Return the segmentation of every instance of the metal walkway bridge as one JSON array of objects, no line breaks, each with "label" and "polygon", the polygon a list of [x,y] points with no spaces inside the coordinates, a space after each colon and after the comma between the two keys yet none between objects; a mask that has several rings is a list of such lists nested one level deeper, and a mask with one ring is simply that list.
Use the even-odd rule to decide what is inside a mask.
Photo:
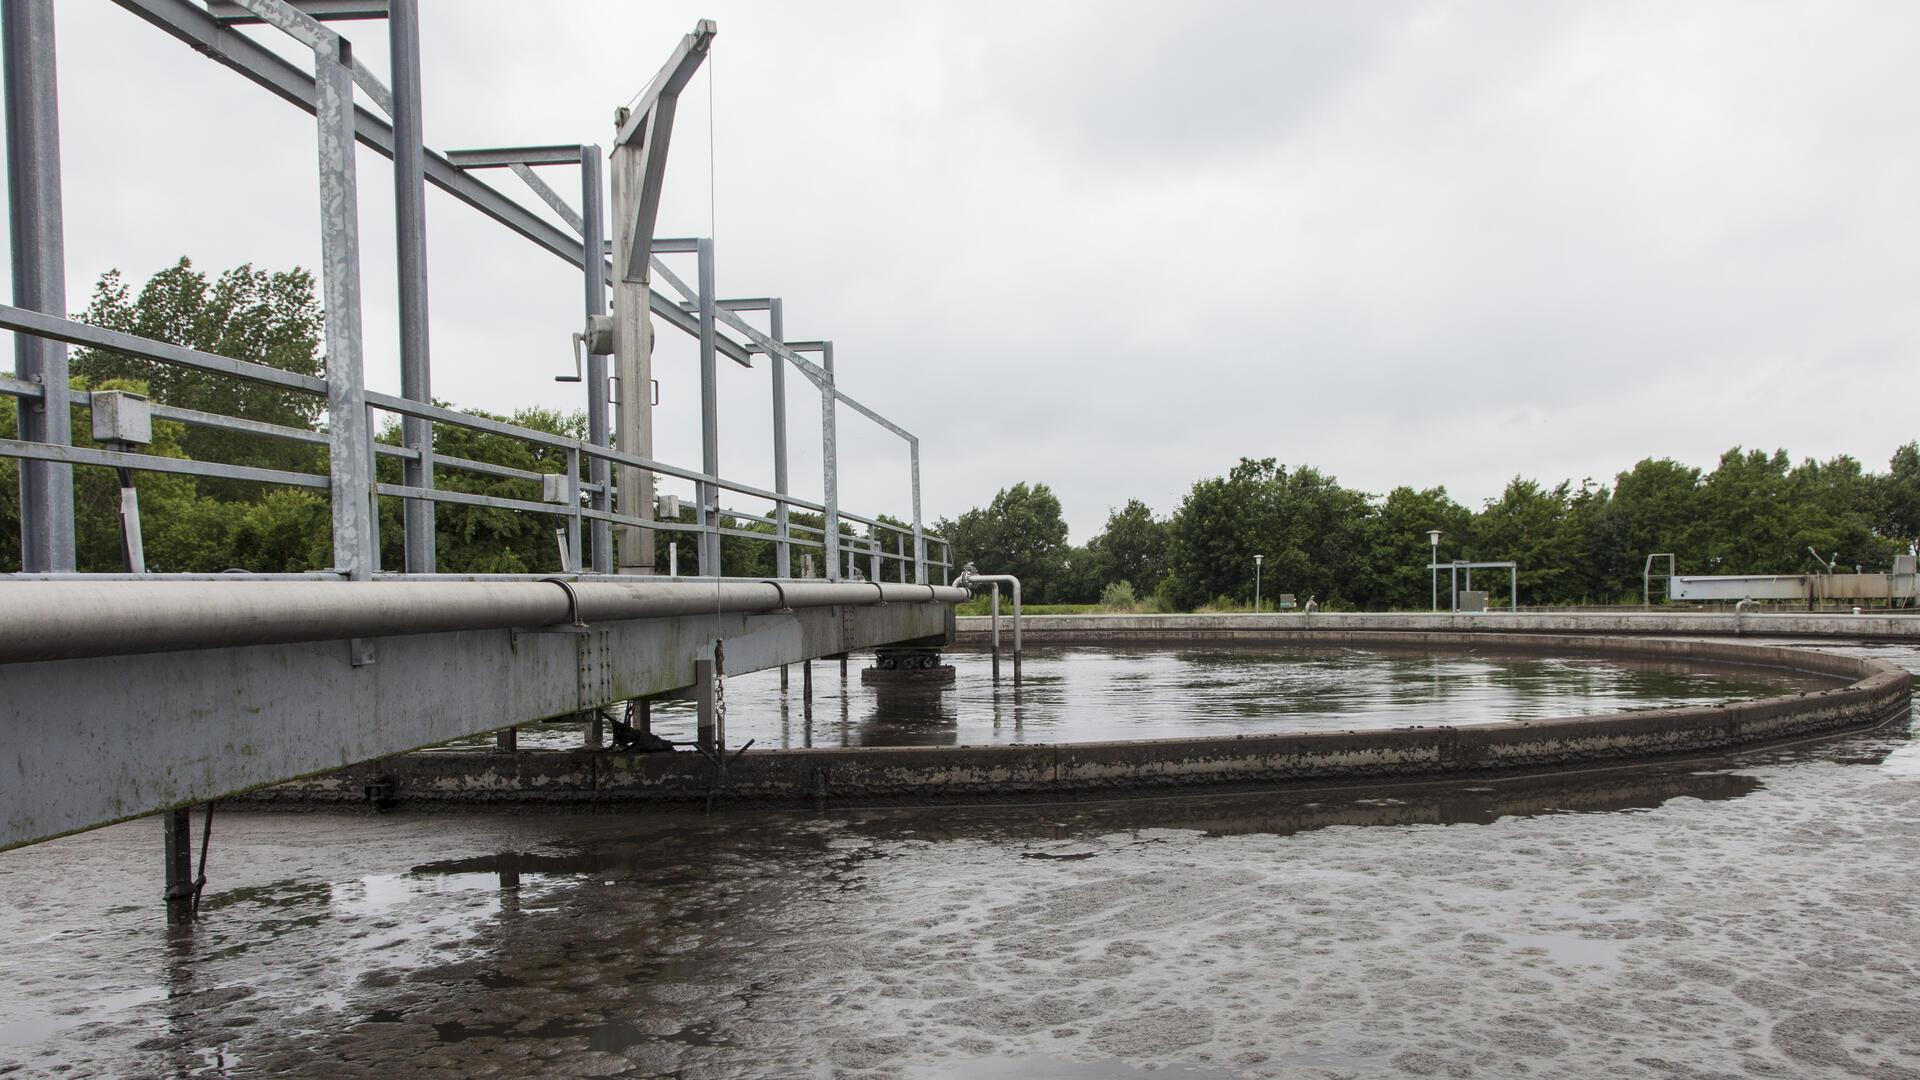
[{"label": "metal walkway bridge", "polygon": [[[723,675],[886,646],[935,647],[952,636],[951,557],[922,524],[918,438],[839,388],[832,341],[787,341],[779,297],[720,297],[711,238],[656,239],[654,229],[677,98],[707,53],[716,28],[702,21],[617,120],[611,149],[575,144],[437,152],[422,146],[417,0],[115,0],[121,8],[315,117],[326,368],[319,378],[78,323],[66,316],[53,0],[7,0],[3,28],[14,303],[0,306],[0,327],[14,335],[16,364],[0,385],[18,404],[20,431],[0,452],[18,461],[23,565],[0,580],[0,849],[166,810],[170,889],[178,889],[185,807],[257,786],[531,721],[662,696],[710,698]],[[424,198],[430,183],[581,274],[586,438],[571,439],[435,405],[431,399]],[[331,569],[311,574],[151,574],[144,563],[134,473],[170,473],[326,491],[331,513]],[[184,408],[132,394],[70,389],[68,347],[79,345],[322,401],[327,423],[318,431]],[[391,157],[396,198],[401,394],[368,391],[364,377],[355,144]],[[514,577],[445,574],[436,568],[435,507],[448,504],[539,516],[555,526],[554,572]],[[651,395],[653,321],[697,338],[703,454],[697,469],[654,459]],[[902,439],[911,517],[862,516],[839,505],[836,424],[843,406]],[[770,370],[773,487],[756,487],[720,474],[719,361],[751,367],[759,356]],[[148,450],[156,420],[308,444],[325,451],[324,474],[168,456]],[[120,471],[125,573],[76,574],[75,467]],[[789,366],[819,393],[822,429],[822,499],[789,491],[786,426]],[[452,426],[524,442],[564,466],[546,474],[435,453],[434,433]],[[343,18],[386,31],[393,85],[381,84],[336,27]],[[764,581],[725,577],[723,536],[772,545],[776,572]],[[380,500],[400,504],[405,566],[380,566]],[[489,169],[511,170],[567,229],[479,179]],[[460,475],[521,481],[524,499],[458,491]],[[280,33],[312,53],[311,70],[266,47],[258,35]],[[578,171],[578,206],[543,178],[556,166]],[[724,753],[725,733],[702,707],[702,748]],[[678,574],[678,548],[662,538],[687,537],[697,574]],[[95,445],[75,445],[74,416],[91,421]],[[398,444],[376,439],[382,417],[399,419]],[[397,460],[397,484],[379,480],[377,458]],[[668,258],[691,260],[692,284],[670,269]]]}]

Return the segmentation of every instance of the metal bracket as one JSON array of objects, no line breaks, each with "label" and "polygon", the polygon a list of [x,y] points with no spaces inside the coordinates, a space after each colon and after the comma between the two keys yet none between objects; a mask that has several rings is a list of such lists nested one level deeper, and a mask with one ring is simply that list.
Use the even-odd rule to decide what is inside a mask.
[{"label": "metal bracket", "polygon": [[580,620],[578,595],[572,583],[562,577],[546,577],[538,580],[557,585],[565,591],[568,597],[568,623],[528,627],[514,627],[509,629],[511,646],[516,649],[521,634],[557,634],[586,635],[592,633],[592,627]]},{"label": "metal bracket", "polygon": [[375,664],[375,652],[370,642],[366,639],[356,637],[349,640],[351,666],[358,668]]},{"label": "metal bracket", "polygon": [[765,583],[773,586],[776,590],[779,597],[779,607],[775,610],[779,612],[789,612],[792,610],[785,597],[784,588],[779,580],[771,579],[766,579]]}]

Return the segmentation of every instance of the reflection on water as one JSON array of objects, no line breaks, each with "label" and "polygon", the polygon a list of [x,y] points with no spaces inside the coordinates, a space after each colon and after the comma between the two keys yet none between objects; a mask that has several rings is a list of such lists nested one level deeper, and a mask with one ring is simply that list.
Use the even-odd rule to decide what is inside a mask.
[{"label": "reflection on water", "polygon": [[[1750,1059],[1754,1075],[1811,1075],[1853,1055],[1860,1075],[1895,1074],[1883,1062],[1920,1060],[1911,1018],[1858,1003],[1899,1000],[1920,960],[1911,918],[1914,745],[1904,726],[1693,761],[1447,784],[1379,784],[1090,802],[725,815],[223,815],[215,833],[204,922],[170,935],[161,916],[154,823],[136,822],[0,855],[0,1075],[439,1076],[989,1076],[1654,1075],[1621,1068],[1621,1053],[1715,1065]],[[1569,700],[1650,703],[1684,694],[1777,691],[1763,671],[1696,676],[1656,668],[1471,657],[1317,657],[1300,661],[1366,670],[1393,695],[1427,692],[1441,717],[1547,686]],[[1084,655],[1048,654],[1034,695],[997,694],[1006,739],[1088,722],[1106,730],[1182,723],[1076,680],[1105,663],[1159,680],[1230,670],[1268,694],[1289,677],[1244,654]],[[839,692],[837,669],[821,663],[810,731],[792,679],[792,744],[872,743],[908,728],[901,713],[936,715],[949,740],[995,725],[993,688],[975,683],[930,700]],[[1322,683],[1342,704],[1288,714],[1350,726],[1369,711],[1364,690]],[[1842,1048],[1775,1038],[1732,1049],[1713,1034],[1790,1030],[1799,1018]],[[777,674],[768,693],[738,695],[780,725]]]},{"label": "reflection on water", "polygon": [[[1769,669],[1630,659],[1315,647],[1211,645],[1203,649],[1174,650],[1099,646],[1039,649],[1027,653],[1023,686],[992,679],[987,653],[958,649],[947,652],[958,678],[948,687],[862,685],[856,658],[844,683],[834,661],[816,662],[811,711],[806,706],[797,669],[783,693],[777,669],[732,677],[727,688],[729,744],[763,748],[966,745],[1093,741],[1482,723],[1723,702],[1832,686],[1833,680]],[[673,739],[691,739],[695,720],[690,703],[664,703],[654,706],[655,731]],[[577,724],[523,730],[521,746],[580,746]]]},{"label": "reflection on water", "polygon": [[[1458,1018],[1382,1041],[1329,1012],[1294,1038],[1255,1020],[1302,1007],[1290,997],[1307,977],[1336,988],[1362,985],[1358,970],[1423,969],[1428,1004],[1474,996],[1439,992],[1443,981],[1490,969],[1537,981],[1544,964],[1576,994],[1671,949],[1664,934],[1692,909],[1666,910],[1646,880],[1713,881],[1678,861],[1719,851],[1732,866],[1762,865],[1831,793],[1883,774],[1877,764],[1906,745],[1904,732],[1886,731],[1699,761],[1448,784],[1372,785],[1028,806],[908,808],[749,815],[491,816],[228,815],[216,841],[207,919],[186,937],[167,936],[157,907],[151,823],[137,823],[6,854],[11,905],[0,909],[0,936],[17,947],[0,964],[0,1075],[14,1062],[33,1075],[67,1063],[75,1074],[352,1075],[795,1075],[1028,1076],[1245,1075],[1181,1049],[1202,1039],[1245,1039],[1278,1076],[1379,1071],[1400,1048],[1427,1045]],[[1785,808],[1792,820],[1728,834],[1755,803]],[[1831,849],[1839,867],[1858,854],[1807,835],[1782,867]],[[1703,819],[1688,805],[1748,799],[1741,812]],[[1596,858],[1620,863],[1589,878]]]}]

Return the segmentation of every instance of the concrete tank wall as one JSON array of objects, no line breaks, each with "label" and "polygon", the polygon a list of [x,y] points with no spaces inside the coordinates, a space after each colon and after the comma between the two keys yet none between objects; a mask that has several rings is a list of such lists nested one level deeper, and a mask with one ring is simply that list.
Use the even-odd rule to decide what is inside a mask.
[{"label": "concrete tank wall", "polygon": [[[1722,751],[1741,746],[1871,726],[1906,716],[1911,705],[1910,675],[1883,661],[1737,642],[1558,635],[1296,629],[1272,636],[1215,622],[1202,625],[1144,625],[1128,637],[1138,641],[1253,640],[1433,648],[1477,647],[1575,654],[1624,655],[1775,667],[1829,676],[1844,686],[1725,705],[1476,725],[1075,744],[750,751],[731,761],[722,777],[710,761],[691,753],[632,755],[578,751],[416,753],[255,793],[252,802],[287,805],[359,804],[369,783],[382,784],[393,800],[411,807],[492,805],[605,807],[680,804],[814,805],[1025,796],[1073,798],[1129,791],[1335,782],[1425,780],[1603,764]],[[1115,624],[1076,638],[1057,626],[1043,639],[1115,641]]]}]

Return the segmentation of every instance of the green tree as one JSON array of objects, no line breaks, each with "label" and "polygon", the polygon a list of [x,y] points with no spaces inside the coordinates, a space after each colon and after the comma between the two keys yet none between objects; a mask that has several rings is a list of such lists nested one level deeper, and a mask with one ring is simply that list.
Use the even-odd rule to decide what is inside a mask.
[{"label": "green tree", "polygon": [[[211,282],[185,258],[155,274],[135,294],[117,269],[101,276],[80,322],[304,375],[322,376],[325,368],[319,352],[322,315],[311,275],[300,268],[271,273],[245,265],[225,271]],[[309,430],[316,429],[326,402],[319,396],[104,350],[79,348],[72,355],[72,372],[94,384],[123,379],[143,383],[157,403]],[[294,471],[324,472],[324,450],[313,444],[195,425],[184,430],[180,445],[188,458]],[[254,499],[260,489],[245,482],[201,479],[202,493],[233,499]]]},{"label": "green tree", "polygon": [[1623,592],[1638,593],[1648,555],[1674,553],[1680,573],[1705,573],[1706,558],[1701,487],[1702,471],[1668,459],[1647,458],[1617,476],[1608,512],[1612,534],[1624,564],[1614,585]]},{"label": "green tree", "polygon": [[1885,569],[1905,545],[1902,541],[1879,534],[1875,529],[1884,483],[1865,472],[1859,461],[1843,454],[1823,462],[1808,458],[1787,474],[1793,513],[1791,543],[1797,563],[1799,553],[1810,547],[1844,568]]},{"label": "green tree", "polygon": [[1249,603],[1254,589],[1253,555],[1264,555],[1263,579],[1266,593],[1294,592],[1302,597],[1317,596],[1323,604],[1356,603],[1364,587],[1361,553],[1367,536],[1368,500],[1364,494],[1341,487],[1334,478],[1306,465],[1290,471],[1272,459],[1243,459],[1224,477],[1197,481],[1169,523],[1168,543],[1171,595],[1176,602],[1188,608],[1218,598]]},{"label": "green tree", "polygon": [[1789,460],[1783,449],[1770,454],[1735,447],[1723,454],[1715,470],[1705,478],[1699,497],[1707,572],[1717,574],[1750,574],[1785,573],[1807,564],[1804,551],[1796,551],[1795,509],[1791,502],[1792,486],[1788,480]]},{"label": "green tree", "polygon": [[935,530],[952,542],[956,565],[974,563],[981,572],[1013,574],[1021,579],[1024,599],[1034,603],[1056,603],[1069,587],[1068,532],[1058,499],[1046,484],[1021,482],[998,492],[987,507],[970,509],[952,521],[941,521]]},{"label": "green tree", "polygon": [[1908,442],[1897,449],[1890,460],[1889,472],[1877,479],[1877,507],[1876,530],[1879,534],[1910,549],[1920,542],[1920,444]]},{"label": "green tree", "polygon": [[[1473,513],[1450,498],[1444,487],[1417,490],[1404,486],[1393,489],[1375,506],[1364,523],[1363,564],[1358,570],[1356,602],[1372,609],[1422,610],[1433,604],[1433,577],[1427,566],[1436,553],[1428,533],[1434,529],[1442,530],[1440,557],[1445,560],[1466,556],[1462,552],[1472,550]],[[1441,582],[1440,590],[1444,595],[1447,583]],[[1443,594],[1440,603],[1450,603]]]},{"label": "green tree", "polygon": [[1111,511],[1103,531],[1087,544],[1088,558],[1101,581],[1099,586],[1122,581],[1130,583],[1139,594],[1150,594],[1167,573],[1168,524],[1157,518],[1146,504],[1137,499],[1130,499],[1121,509]]},{"label": "green tree", "polygon": [[[555,572],[560,568],[559,546],[553,530],[566,527],[566,517],[517,510],[442,502],[436,505],[436,561],[441,573],[516,573]],[[436,457],[461,459],[533,473],[565,474],[569,465],[566,451],[517,438],[448,424],[436,424],[434,437]],[[439,490],[540,503],[544,494],[539,480],[474,471],[442,463],[435,468],[435,485]],[[583,412],[564,413],[535,406],[504,416],[471,410],[473,415],[572,439],[584,437],[585,421]],[[404,533],[401,498],[381,498],[381,566],[393,569],[404,565]],[[401,466],[396,458],[381,456],[375,466],[382,483],[398,483]],[[399,420],[388,420],[378,437],[382,444],[397,445],[401,436]]]},{"label": "green tree", "polygon": [[[1569,550],[1563,530],[1570,499],[1570,485],[1565,481],[1550,490],[1531,480],[1516,477],[1508,483],[1500,499],[1489,501],[1475,522],[1477,554],[1473,557],[1481,561],[1516,561],[1517,584],[1521,603],[1540,603],[1569,598],[1564,579],[1570,569]],[[1485,580],[1486,588],[1497,598],[1499,590],[1493,580]],[[1488,578],[1497,578],[1497,572],[1489,572]]]}]

